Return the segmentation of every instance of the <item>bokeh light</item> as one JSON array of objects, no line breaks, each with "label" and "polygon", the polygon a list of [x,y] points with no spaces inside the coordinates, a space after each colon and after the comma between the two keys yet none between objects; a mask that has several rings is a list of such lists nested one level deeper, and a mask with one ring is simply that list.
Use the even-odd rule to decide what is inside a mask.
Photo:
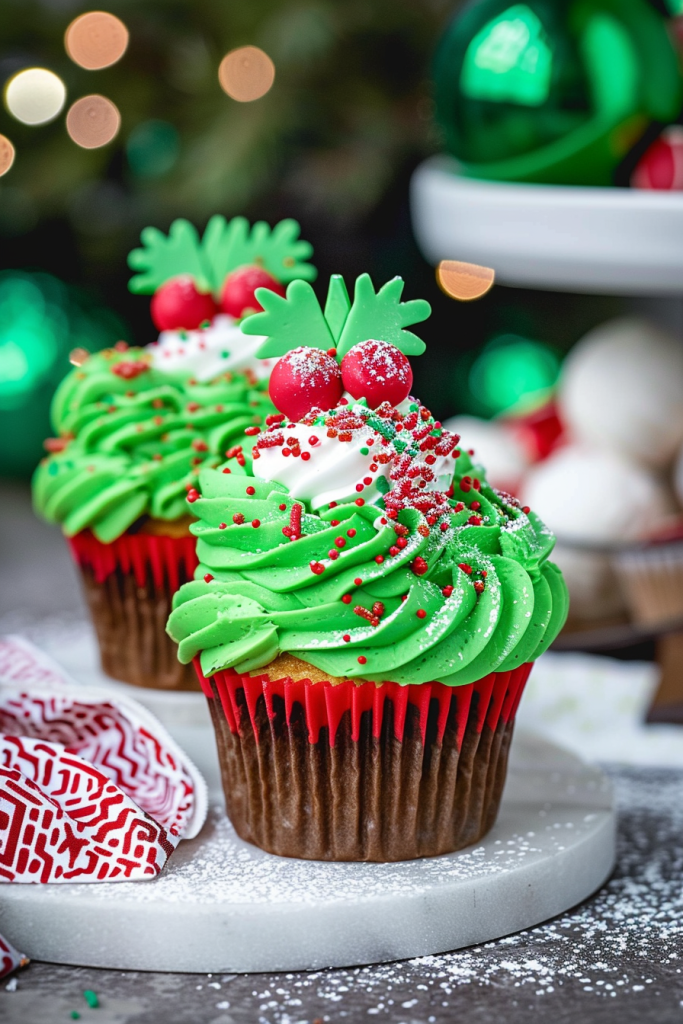
[{"label": "bokeh light", "polygon": [[275,76],[275,66],[270,57],[260,48],[253,46],[244,46],[229,52],[220,63],[218,75],[220,85],[231,98],[240,102],[249,102],[259,99],[269,91],[273,84]]},{"label": "bokeh light", "polygon": [[178,132],[174,126],[168,122],[160,120],[150,120],[137,125],[130,134],[126,143],[126,155],[132,171],[139,177],[158,177],[169,171],[176,164],[180,151],[180,144]]},{"label": "bokeh light", "polygon": [[15,148],[9,139],[5,135],[0,135],[0,177],[7,173],[11,168],[14,162],[15,156]]},{"label": "bokeh light", "polygon": [[48,69],[36,67],[20,71],[11,78],[5,87],[5,104],[9,112],[19,121],[28,125],[44,124],[56,118],[61,111],[66,101],[66,87],[60,78]]},{"label": "bokeh light", "polygon": [[436,272],[436,278],[440,288],[450,297],[462,301],[471,301],[482,297],[492,288],[495,278],[495,271],[490,268],[460,261],[444,260],[439,263]]},{"label": "bokeh light", "polygon": [[505,334],[497,337],[487,344],[471,366],[468,383],[471,394],[484,414],[491,416],[506,412],[521,413],[538,405],[548,399],[559,375],[560,363],[558,355],[548,345],[513,334]]},{"label": "bokeh light", "polygon": [[98,148],[112,141],[119,131],[121,119],[118,109],[112,101],[101,95],[93,94],[77,100],[67,112],[66,125],[69,136],[80,147],[88,149]]},{"label": "bokeh light", "polygon": [[112,14],[101,11],[91,11],[77,17],[67,28],[64,39],[65,48],[70,58],[78,65],[88,70],[95,70],[107,67],[117,62],[124,54],[128,46],[129,34],[125,24]]}]

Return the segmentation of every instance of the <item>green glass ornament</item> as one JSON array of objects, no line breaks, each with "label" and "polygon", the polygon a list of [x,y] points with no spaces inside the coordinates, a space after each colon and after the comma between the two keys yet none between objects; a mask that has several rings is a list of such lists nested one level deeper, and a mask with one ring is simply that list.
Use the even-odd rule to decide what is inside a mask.
[{"label": "green glass ornament", "polygon": [[4,270],[0,275],[0,476],[29,476],[44,452],[43,439],[50,434],[49,405],[56,386],[70,369],[69,354],[74,350],[95,351],[127,337],[128,332],[121,320],[111,311],[97,306],[81,291],[65,284],[49,274]]},{"label": "green glass ornament", "polygon": [[499,180],[591,185],[612,185],[615,170],[652,121],[670,122],[678,116],[683,95],[683,81],[676,53],[668,35],[665,19],[644,0],[474,0],[450,22],[437,51],[434,69],[436,118],[444,134],[447,149],[462,163],[463,171],[471,176]]}]

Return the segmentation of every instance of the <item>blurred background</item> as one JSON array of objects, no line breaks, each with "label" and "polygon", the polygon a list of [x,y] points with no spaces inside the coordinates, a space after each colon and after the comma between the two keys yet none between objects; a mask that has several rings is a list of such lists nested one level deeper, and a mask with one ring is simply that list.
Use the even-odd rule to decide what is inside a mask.
[{"label": "blurred background", "polygon": [[[112,0],[98,22],[80,22],[92,10],[77,0],[2,0],[0,15],[0,467],[4,513],[19,529],[28,513],[28,481],[50,432],[49,401],[75,347],[94,351],[121,339],[143,345],[156,339],[147,297],[129,293],[126,258],[147,224],[167,231],[174,218],[186,217],[202,230],[212,213],[270,221],[294,216],[313,245],[321,283],[334,271],[351,279],[367,269],[377,284],[398,273],[407,280],[406,297],[427,297],[434,313],[421,330],[428,352],[414,363],[415,391],[441,419],[458,416],[496,484],[512,488],[539,511],[564,541],[579,640],[569,646],[653,656],[660,623],[683,622],[683,571],[655,625],[628,601],[627,569],[614,565],[613,543],[648,544],[657,530],[680,547],[683,421],[683,157],[682,98],[683,0],[411,0]],[[437,283],[434,266],[442,260],[469,260],[496,270],[498,286],[473,303]],[[22,571],[21,542],[5,541],[4,564],[12,579],[4,609],[49,607]],[[594,414],[607,393],[613,433]],[[35,534],[36,550],[52,559],[48,533]],[[587,471],[581,445],[604,450]],[[632,433],[644,430],[644,451],[633,454]],[[651,404],[642,410],[633,394],[646,390]],[[618,512],[635,507],[626,527]],[[607,490],[619,508],[605,511]],[[615,571],[624,584],[615,601]],[[586,639],[586,623],[602,637]]]}]

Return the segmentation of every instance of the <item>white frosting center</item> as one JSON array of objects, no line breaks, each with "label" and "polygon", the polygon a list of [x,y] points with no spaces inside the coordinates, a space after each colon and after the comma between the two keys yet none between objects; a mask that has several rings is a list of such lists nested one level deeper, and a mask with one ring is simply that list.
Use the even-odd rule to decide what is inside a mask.
[{"label": "white frosting center", "polygon": [[173,373],[182,373],[202,383],[213,379],[226,372],[240,372],[251,371],[259,380],[268,378],[277,359],[258,359],[255,353],[266,338],[243,334],[237,321],[227,314],[217,314],[209,327],[191,331],[162,331],[157,341],[148,346],[154,367]]}]

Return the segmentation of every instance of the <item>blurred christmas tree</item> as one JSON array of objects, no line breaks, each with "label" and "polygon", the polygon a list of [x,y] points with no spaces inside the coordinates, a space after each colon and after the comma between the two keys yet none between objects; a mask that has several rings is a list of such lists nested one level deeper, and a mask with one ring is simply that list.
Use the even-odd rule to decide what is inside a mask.
[{"label": "blurred christmas tree", "polygon": [[[2,111],[0,131],[10,137],[18,152],[13,169],[0,183],[0,233],[18,239],[47,218],[64,219],[74,234],[74,246],[96,276],[99,266],[120,261],[146,222],[164,227],[177,215],[202,223],[216,210],[226,214],[255,211],[268,218],[285,213],[319,219],[343,231],[371,213],[403,167],[434,148],[427,74],[430,57],[442,24],[458,5],[451,0],[253,0],[249,3],[229,3],[222,0],[112,0],[105,8],[124,22],[131,34],[127,52],[118,63],[98,71],[85,70],[69,60],[64,47],[64,29],[84,8],[70,0],[5,0],[0,7],[0,84],[21,68],[41,65],[57,73],[67,85],[68,105],[85,94],[100,93],[114,102],[121,113],[121,130],[114,141],[98,149],[80,149],[66,134],[63,114],[47,125],[28,127]],[[229,50],[249,44],[262,48],[275,64],[275,85],[256,102],[237,102],[222,92],[218,79],[219,62]]]}]

